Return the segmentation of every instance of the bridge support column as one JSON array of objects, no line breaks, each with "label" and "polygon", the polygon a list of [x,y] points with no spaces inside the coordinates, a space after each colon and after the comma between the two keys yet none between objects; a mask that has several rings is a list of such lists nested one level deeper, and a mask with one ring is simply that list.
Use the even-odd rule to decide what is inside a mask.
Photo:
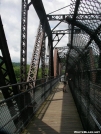
[{"label": "bridge support column", "polygon": [[55,76],[54,75],[53,62],[53,48],[52,35],[49,39],[48,37],[49,43],[49,77]]},{"label": "bridge support column", "polygon": [[58,50],[56,48],[54,51],[54,75],[55,77],[60,74],[60,66],[58,54]]},{"label": "bridge support column", "polygon": [[95,67],[94,62],[94,57],[92,48],[90,46],[89,51],[90,62],[91,74],[91,79],[93,83],[95,83],[96,77],[96,72],[94,72]]}]

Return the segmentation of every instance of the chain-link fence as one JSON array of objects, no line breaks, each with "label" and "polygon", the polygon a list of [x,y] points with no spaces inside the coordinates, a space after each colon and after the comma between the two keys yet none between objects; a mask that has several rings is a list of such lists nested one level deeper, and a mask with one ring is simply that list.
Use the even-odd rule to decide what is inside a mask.
[{"label": "chain-link fence", "polygon": [[[71,35],[69,35],[70,50],[67,59],[67,70],[70,78],[69,83],[69,85],[71,89],[73,95],[84,127],[84,129],[89,131],[93,130],[100,130],[101,132],[101,4],[99,1],[95,0],[81,0],[75,1],[77,0],[72,0],[72,3],[70,13],[71,14],[75,14],[74,15],[72,19],[71,16],[67,18],[67,22],[69,22],[70,26],[73,31],[73,33],[71,30]],[[74,34],[74,30],[78,27],[81,29],[77,34]],[[77,2],[79,2],[79,6],[78,7]]]}]

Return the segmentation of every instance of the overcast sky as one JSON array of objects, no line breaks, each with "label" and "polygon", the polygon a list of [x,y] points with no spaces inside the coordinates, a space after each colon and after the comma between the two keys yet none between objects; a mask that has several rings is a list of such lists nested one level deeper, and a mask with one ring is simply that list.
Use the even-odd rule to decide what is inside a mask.
[{"label": "overcast sky", "polygon": [[[21,33],[21,0],[0,0],[0,10],[1,16],[3,23],[4,28],[7,41],[11,57],[12,61],[15,62],[20,62],[20,51]],[[31,61],[32,53],[35,40],[35,38],[39,22],[39,19],[32,5],[31,5],[28,12],[28,40],[27,47],[28,45],[27,54],[27,62],[30,63]],[[42,0],[44,4],[45,10],[47,14],[53,11],[70,4],[70,1],[54,0]],[[65,36],[59,44],[58,46],[65,46],[67,43],[67,36]],[[60,11],[53,14],[58,14],[65,13],[65,14],[69,13],[68,10],[68,8],[63,9],[65,10],[60,10]],[[62,29],[66,29],[68,27],[67,24],[64,23],[59,26],[64,28]],[[50,24],[52,29],[56,24],[57,22],[53,23],[55,24],[51,23]]]}]

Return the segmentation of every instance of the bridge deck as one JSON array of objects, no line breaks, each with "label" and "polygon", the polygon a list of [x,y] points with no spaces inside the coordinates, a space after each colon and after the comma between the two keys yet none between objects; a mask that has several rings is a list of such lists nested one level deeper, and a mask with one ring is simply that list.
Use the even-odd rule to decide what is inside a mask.
[{"label": "bridge deck", "polygon": [[75,104],[68,86],[67,84],[67,93],[63,93],[62,88],[63,88],[63,84],[62,83],[58,83],[60,84],[53,90],[51,94],[43,104],[38,111],[26,128],[26,130],[22,133],[27,134],[73,134],[75,130],[76,131],[82,131],[83,129]]}]

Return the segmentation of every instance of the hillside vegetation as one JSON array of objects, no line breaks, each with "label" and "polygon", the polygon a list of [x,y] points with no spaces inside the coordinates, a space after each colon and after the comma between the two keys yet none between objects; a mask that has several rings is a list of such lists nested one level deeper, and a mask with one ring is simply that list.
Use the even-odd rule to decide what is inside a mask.
[{"label": "hillside vegetation", "polygon": [[[17,82],[20,82],[20,63],[17,63],[13,62],[13,66],[14,70],[16,76]],[[39,68],[38,73],[38,79],[41,79],[41,68]],[[29,70],[29,66],[31,65],[27,65],[27,74]]]}]

